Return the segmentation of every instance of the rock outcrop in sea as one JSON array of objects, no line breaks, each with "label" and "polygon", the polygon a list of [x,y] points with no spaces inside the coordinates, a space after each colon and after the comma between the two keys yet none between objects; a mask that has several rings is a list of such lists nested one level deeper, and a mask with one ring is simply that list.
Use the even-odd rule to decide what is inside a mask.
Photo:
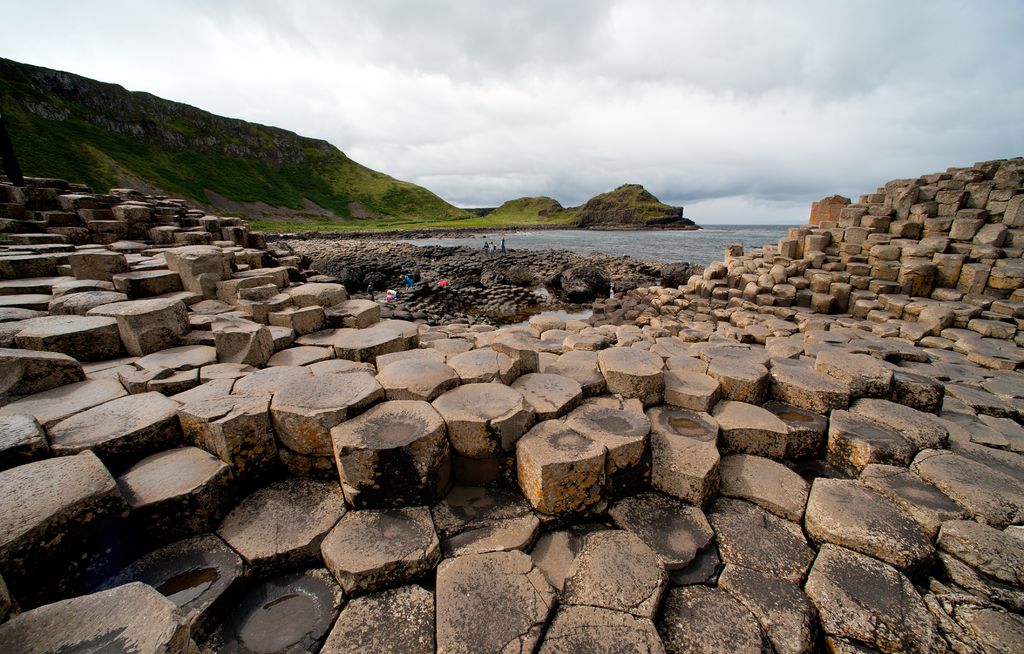
[{"label": "rock outcrop in sea", "polygon": [[1013,158],[898,182],[751,253],[731,247],[724,261],[675,286],[641,286],[596,303],[589,323],[537,315],[518,328],[394,319],[283,243],[266,243],[242,221],[189,210],[184,202],[115,190],[105,194],[47,179],[24,188],[0,187],[0,486],[0,651],[537,652],[1019,652],[1024,638],[1024,277],[1024,159]]}]

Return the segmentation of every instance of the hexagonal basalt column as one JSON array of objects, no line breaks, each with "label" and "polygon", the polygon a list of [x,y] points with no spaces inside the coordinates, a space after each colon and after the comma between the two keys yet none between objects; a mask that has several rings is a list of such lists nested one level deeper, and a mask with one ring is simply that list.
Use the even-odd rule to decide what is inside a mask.
[{"label": "hexagonal basalt column", "polygon": [[188,291],[200,294],[209,299],[216,297],[216,283],[224,277],[224,260],[223,253],[219,247],[197,245],[174,248],[165,251],[164,255],[169,269],[179,274],[183,287]]},{"label": "hexagonal basalt column", "polygon": [[377,405],[358,417],[345,421],[331,430],[335,458],[346,501],[357,508],[384,507],[426,503],[443,496],[449,484],[451,473],[449,447],[444,420],[428,403],[421,401],[390,401]]},{"label": "hexagonal basalt column", "polygon": [[456,371],[464,384],[475,383],[484,383],[497,381],[510,385],[519,375],[519,367],[518,360],[514,360],[506,354],[488,349],[479,349],[455,355],[448,359],[447,364]]},{"label": "hexagonal basalt column", "polygon": [[90,361],[114,358],[121,350],[121,340],[116,319],[102,316],[57,315],[30,319],[21,323],[24,327],[14,336],[15,343],[22,349],[66,354],[80,361]]},{"label": "hexagonal basalt column", "polygon": [[539,371],[539,354],[541,347],[540,340],[517,332],[508,332],[502,331],[491,341],[491,349],[506,355],[517,363],[521,375]]},{"label": "hexagonal basalt column", "polygon": [[769,377],[767,368],[761,364],[736,357],[728,356],[715,357],[709,364],[707,375],[719,382],[722,396],[727,399],[743,402],[760,403],[764,401],[767,395],[769,387]]},{"label": "hexagonal basalt column", "polygon": [[604,446],[582,436],[558,421],[544,421],[529,431],[517,444],[517,473],[520,489],[537,510],[550,515],[561,515],[589,510],[602,500],[605,477],[605,461],[607,450]]},{"label": "hexagonal basalt column", "polygon": [[411,582],[431,570],[441,558],[439,541],[433,525],[430,510],[424,506],[399,509],[352,511],[345,515],[323,541],[321,549],[325,563],[347,593],[356,593],[378,590]]},{"label": "hexagonal basalt column", "polygon": [[656,492],[644,492],[624,498],[613,505],[609,511],[609,515],[619,527],[626,529],[635,534],[656,552],[667,571],[684,570],[714,540],[714,533],[703,512],[697,507]]},{"label": "hexagonal basalt column", "polygon": [[437,650],[453,654],[470,654],[476,652],[532,652],[538,642],[555,601],[555,593],[527,555],[517,551],[468,555],[445,560],[438,567],[436,588],[437,624]]},{"label": "hexagonal basalt column", "polygon": [[116,319],[121,339],[127,352],[135,356],[140,356],[178,345],[182,337],[189,329],[186,306],[182,301],[174,299],[155,298],[114,303],[101,306],[89,311],[89,316],[108,316]]},{"label": "hexagonal basalt column", "polygon": [[215,455],[230,466],[236,478],[257,479],[274,469],[277,461],[277,447],[269,413],[270,395],[237,395],[215,394],[210,397],[186,403],[178,410],[178,417],[186,440]]},{"label": "hexagonal basalt column", "polygon": [[344,328],[336,330],[330,341],[334,348],[337,358],[354,361],[374,363],[377,356],[400,351],[406,349],[406,337],[403,331],[393,326],[383,323],[379,323],[374,326],[362,329],[352,329]]},{"label": "hexagonal basalt column", "polygon": [[856,476],[870,463],[894,464],[904,466],[909,464],[915,453],[915,447],[896,431],[873,420],[845,410],[833,410],[830,415],[827,449],[827,459],[829,463],[852,476]]},{"label": "hexagonal basalt column", "polygon": [[333,374],[300,379],[276,392],[270,406],[276,433],[282,445],[299,454],[318,456],[333,456],[330,430],[350,415],[382,399],[385,393],[377,381],[371,374],[358,372],[349,374]]},{"label": "hexagonal basalt column", "polygon": [[607,530],[586,535],[582,549],[575,560],[565,585],[563,601],[567,604],[596,606],[629,613],[638,617],[653,618],[658,608],[667,579],[666,573],[660,558],[648,545],[631,532],[622,530]]},{"label": "hexagonal basalt column", "polygon": [[606,382],[598,364],[598,355],[595,351],[573,350],[559,355],[554,363],[547,365],[541,372],[561,375],[575,380],[582,388],[585,396],[593,396],[603,394],[606,389]]},{"label": "hexagonal basalt column", "polygon": [[389,400],[421,400],[429,402],[460,384],[460,379],[456,371],[443,363],[430,360],[409,358],[396,361],[387,365],[378,373],[377,378]]},{"label": "hexagonal basalt column", "polygon": [[545,420],[560,417],[577,406],[582,399],[582,388],[575,380],[560,375],[539,373],[530,373],[520,377],[510,386],[522,393],[529,405],[533,408],[538,420]]},{"label": "hexagonal basalt column", "polygon": [[5,372],[0,379],[0,394],[10,394],[29,395],[46,391],[70,383],[84,381],[85,377],[81,364],[73,358],[63,354],[22,350],[10,348],[0,348],[0,366]]},{"label": "hexagonal basalt column", "polygon": [[84,381],[66,384],[49,390],[33,394],[0,407],[0,415],[31,415],[45,428],[49,428],[61,421],[85,410],[127,395],[123,386],[116,379],[91,379]]},{"label": "hexagonal basalt column", "polygon": [[[471,465],[478,461],[490,463],[498,470],[508,466],[508,461],[516,443],[534,421],[534,414],[521,393],[500,383],[464,384],[438,397],[432,404],[447,424],[449,440],[454,451]],[[456,478],[461,478],[456,458]]]},{"label": "hexagonal basalt column", "polygon": [[46,605],[20,615],[0,627],[0,650],[7,652],[72,652],[77,651],[108,652],[186,652],[189,644],[189,627],[175,605],[149,586],[141,583],[132,583],[123,586]]},{"label": "hexagonal basalt column", "polygon": [[580,652],[618,651],[648,654],[663,654],[665,650],[654,624],[650,620],[619,611],[589,606],[568,605],[560,608],[549,629],[540,650],[540,654],[573,654]]},{"label": "hexagonal basalt column", "polygon": [[457,486],[439,503],[431,509],[435,526],[441,539],[442,553],[447,558],[457,556],[495,551],[524,550],[532,544],[541,523],[530,506],[519,492],[505,488]]},{"label": "hexagonal basalt column", "polygon": [[76,414],[52,426],[49,431],[52,448],[56,454],[73,454],[87,449],[91,450],[113,468],[119,468],[143,456],[180,444],[182,437],[177,414],[180,404],[155,392],[118,398]]},{"label": "hexagonal basalt column", "polygon": [[128,509],[113,479],[98,458],[89,451],[75,456],[59,457],[31,463],[0,473],[0,567],[13,598],[25,609],[84,590],[84,586],[97,578],[105,578],[120,552],[110,536],[124,529],[122,520]]},{"label": "hexagonal basalt column", "polygon": [[724,451],[744,453],[776,458],[784,458],[787,448],[788,429],[785,423],[772,413],[756,405],[733,401],[721,401],[715,408],[712,414],[719,423]]},{"label": "hexagonal basalt column", "polygon": [[650,421],[642,411],[642,406],[638,400],[623,402],[613,397],[602,397],[589,400],[569,414],[565,421],[566,426],[594,442],[602,445],[607,449],[606,468],[606,485],[611,494],[637,487],[645,480],[649,468],[648,439],[651,428]]},{"label": "hexagonal basalt column", "polygon": [[799,459],[816,457],[823,451],[828,427],[828,421],[824,416],[786,403],[772,401],[762,405],[765,409],[773,413],[786,424],[788,432],[785,459]]},{"label": "hexagonal basalt column", "polygon": [[129,268],[125,255],[104,250],[90,252],[81,252],[68,255],[68,260],[74,275],[78,279],[86,279],[110,281],[114,274],[128,272]]},{"label": "hexagonal basalt column", "polygon": [[50,457],[50,449],[45,435],[42,429],[33,417],[21,415],[0,416],[0,470],[4,470],[45,458]]},{"label": "hexagonal basalt column", "polygon": [[164,542],[209,531],[220,521],[226,511],[229,500],[230,469],[227,465],[209,453],[193,446],[158,453],[145,458],[120,475],[117,481],[132,511],[132,518],[140,528],[145,537],[154,542]]},{"label": "hexagonal basalt column", "polygon": [[261,574],[312,564],[318,560],[321,541],[346,511],[338,484],[304,479],[286,479],[272,484],[250,495],[235,507],[218,528],[217,533],[255,569]]},{"label": "hexagonal basalt column", "polygon": [[[371,651],[390,652],[397,654],[415,654],[421,652],[433,652],[435,640],[434,598],[433,593],[417,585],[407,585],[351,599],[346,605],[321,650],[321,654],[352,654]],[[388,629],[379,629],[381,624],[386,624]]]},{"label": "hexagonal basalt column", "polygon": [[647,351],[630,347],[615,347],[599,352],[598,359],[600,369],[606,380],[608,393],[619,394],[626,398],[640,399],[646,407],[661,403],[665,386],[663,374],[664,363],[660,356]]},{"label": "hexagonal basalt column", "polygon": [[706,506],[718,491],[720,456],[717,447],[719,424],[710,415],[686,410],[657,407],[647,412],[653,429],[650,438],[652,455],[651,472],[651,484],[657,489],[698,506]]}]

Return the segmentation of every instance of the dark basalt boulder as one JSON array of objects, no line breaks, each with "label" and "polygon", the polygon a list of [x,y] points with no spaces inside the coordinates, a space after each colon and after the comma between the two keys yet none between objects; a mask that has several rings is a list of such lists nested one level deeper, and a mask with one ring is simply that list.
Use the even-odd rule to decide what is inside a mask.
[{"label": "dark basalt boulder", "polygon": [[582,303],[591,301],[597,297],[605,297],[609,294],[611,286],[611,279],[608,273],[600,268],[585,266],[580,266],[564,270],[561,275],[561,286],[566,299],[572,302]]},{"label": "dark basalt boulder", "polygon": [[686,285],[690,277],[701,272],[700,266],[695,266],[688,263],[674,263],[663,266],[661,270],[661,285],[667,288],[676,287]]}]

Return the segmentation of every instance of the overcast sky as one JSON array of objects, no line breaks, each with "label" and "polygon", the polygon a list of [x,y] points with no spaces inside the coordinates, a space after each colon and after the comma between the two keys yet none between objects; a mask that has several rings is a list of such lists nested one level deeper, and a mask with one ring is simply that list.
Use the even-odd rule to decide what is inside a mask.
[{"label": "overcast sky", "polygon": [[3,23],[0,56],[113,82],[224,115],[281,127],[329,141],[361,164],[422,185],[459,206],[491,206],[525,195],[549,195],[570,206],[625,182],[641,183],[665,202],[686,205],[686,215],[701,223],[805,222],[811,201],[836,192],[854,198],[888,181],[1024,153],[1024,3],[1016,0],[792,2],[641,0],[527,0],[185,1],[139,2],[0,0]]}]

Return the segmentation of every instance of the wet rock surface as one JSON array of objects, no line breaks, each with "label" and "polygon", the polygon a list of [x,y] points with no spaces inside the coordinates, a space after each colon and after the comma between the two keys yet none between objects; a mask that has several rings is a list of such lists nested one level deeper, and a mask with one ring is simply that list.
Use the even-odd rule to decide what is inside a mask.
[{"label": "wet rock surface", "polygon": [[299,573],[289,574],[273,578],[257,586],[246,594],[217,631],[203,644],[203,653],[260,651],[271,652],[288,652],[317,651],[337,617],[343,601],[343,593],[328,571],[322,568],[315,568]]},{"label": "wet rock surface", "polygon": [[193,637],[205,637],[229,609],[232,591],[238,586],[243,573],[243,562],[239,555],[214,534],[205,534],[172,543],[153,551],[127,566],[103,585],[112,588],[134,582],[140,582],[151,586],[177,606],[189,625]]},{"label": "wet rock surface", "polygon": [[[16,629],[21,642],[100,649],[122,637],[214,651],[430,651],[1018,651],[1022,632],[1024,491],[1024,382],[1020,159],[893,182],[825,221],[792,228],[782,241],[748,252],[731,246],[723,262],[655,287],[658,268],[640,262],[550,253],[456,252],[391,244],[325,240],[333,252],[262,239],[237,219],[203,215],[178,201],[114,192],[91,199],[115,215],[160,217],[131,238],[153,242],[70,244],[60,234],[0,244],[0,600],[0,640]],[[493,326],[543,304],[532,287],[582,284],[599,293],[603,277],[582,270],[596,265],[608,271],[616,296],[595,298],[585,321],[541,314],[514,326]],[[421,279],[391,303],[365,295],[367,282],[381,291],[423,259]],[[32,209],[0,226],[31,234],[45,230]],[[93,598],[142,581],[131,602]],[[66,188],[33,199],[58,203]]]},{"label": "wet rock surface", "polygon": [[136,651],[187,652],[189,641],[189,628],[176,610],[176,606],[151,587],[141,583],[133,583],[104,591],[60,601],[28,611],[0,626],[0,647],[9,652],[108,651]]}]

